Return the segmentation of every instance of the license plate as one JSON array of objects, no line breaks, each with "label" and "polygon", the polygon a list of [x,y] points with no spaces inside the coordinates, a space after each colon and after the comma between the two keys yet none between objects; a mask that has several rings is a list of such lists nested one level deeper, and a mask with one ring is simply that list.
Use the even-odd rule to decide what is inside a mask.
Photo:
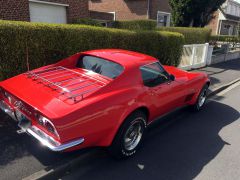
[{"label": "license plate", "polygon": [[15,111],[15,115],[18,121],[20,122],[21,120],[26,118],[20,111],[16,109]]},{"label": "license plate", "polygon": [[18,121],[19,122],[18,125],[22,130],[26,131],[31,125],[31,121],[27,119],[28,118],[24,115],[18,110],[17,109],[15,113]]}]

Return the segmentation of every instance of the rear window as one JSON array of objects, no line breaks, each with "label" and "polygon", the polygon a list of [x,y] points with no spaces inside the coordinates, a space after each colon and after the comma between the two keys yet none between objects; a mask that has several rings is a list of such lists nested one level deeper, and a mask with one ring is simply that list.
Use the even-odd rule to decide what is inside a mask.
[{"label": "rear window", "polygon": [[124,68],[120,65],[114,62],[103,59],[98,57],[92,56],[83,56],[78,60],[77,67],[80,68],[84,69],[89,70],[102,75],[113,79],[117,77],[123,72]]}]

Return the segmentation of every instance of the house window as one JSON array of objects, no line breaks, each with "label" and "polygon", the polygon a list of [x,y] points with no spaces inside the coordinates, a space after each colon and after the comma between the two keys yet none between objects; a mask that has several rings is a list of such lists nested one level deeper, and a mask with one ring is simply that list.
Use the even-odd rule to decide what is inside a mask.
[{"label": "house window", "polygon": [[157,16],[157,23],[158,27],[161,26],[170,26],[171,14],[166,12],[158,11]]}]

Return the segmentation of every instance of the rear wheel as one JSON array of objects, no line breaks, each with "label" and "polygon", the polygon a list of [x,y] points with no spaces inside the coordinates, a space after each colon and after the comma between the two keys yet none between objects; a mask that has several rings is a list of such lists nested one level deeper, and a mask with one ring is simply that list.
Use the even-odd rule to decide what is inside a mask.
[{"label": "rear wheel", "polygon": [[209,88],[208,84],[205,84],[200,93],[197,99],[197,101],[193,107],[196,111],[198,111],[202,109],[207,99],[208,86]]},{"label": "rear wheel", "polygon": [[136,153],[137,150],[141,144],[143,139],[145,128],[146,130],[146,116],[143,112],[139,111],[136,111],[127,118],[120,128],[112,144],[109,149],[111,154],[115,157],[119,159],[129,157]]}]

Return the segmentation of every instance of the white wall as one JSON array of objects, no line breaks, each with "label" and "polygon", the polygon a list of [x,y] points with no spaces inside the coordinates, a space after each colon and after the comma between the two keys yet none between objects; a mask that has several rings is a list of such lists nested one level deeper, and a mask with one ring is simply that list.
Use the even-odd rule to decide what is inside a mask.
[{"label": "white wall", "polygon": [[240,3],[237,2],[232,0],[228,0],[230,1],[225,1],[227,2],[222,5],[224,6],[222,6],[226,14],[230,14],[231,15],[240,17]]}]

